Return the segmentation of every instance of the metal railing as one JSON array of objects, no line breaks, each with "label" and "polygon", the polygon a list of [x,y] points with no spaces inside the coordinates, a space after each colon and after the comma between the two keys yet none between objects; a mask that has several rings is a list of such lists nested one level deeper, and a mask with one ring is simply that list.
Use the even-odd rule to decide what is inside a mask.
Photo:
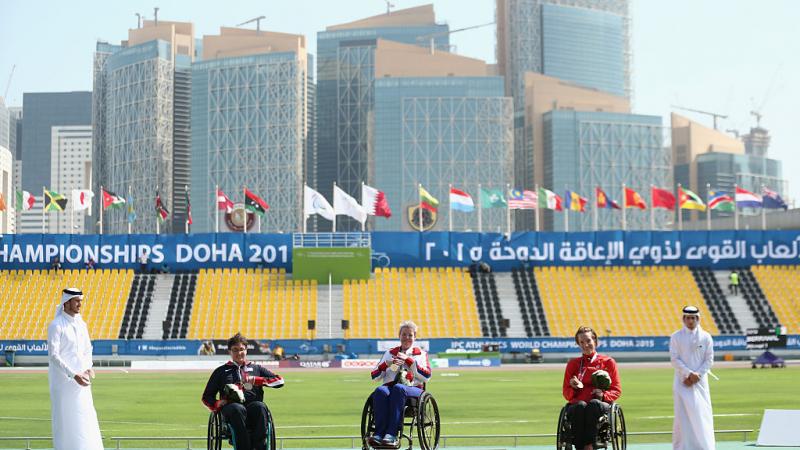
[{"label": "metal railing", "polygon": [[[160,441],[169,442],[186,442],[186,450],[194,450],[206,448],[207,437],[110,437],[105,440],[112,441],[115,449],[123,449],[122,442]],[[440,447],[446,448],[448,440],[510,439],[513,447],[518,447],[520,439],[555,438],[556,434],[498,434],[476,435],[449,435],[440,437]],[[340,441],[350,441],[350,449],[361,448],[361,436],[293,436],[291,437],[276,437],[278,449],[291,448],[293,447],[285,447],[285,441],[329,440]],[[0,437],[0,442],[7,441],[18,441],[25,442],[24,450],[32,450],[31,441],[51,441],[52,437]],[[752,429],[735,429],[733,430],[715,430],[715,434],[742,434],[742,442],[746,442],[748,435],[757,431]],[[672,431],[646,431],[644,432],[626,432],[627,436],[672,435]],[[202,442],[201,446],[192,447],[192,443]]]},{"label": "metal railing", "polygon": [[335,233],[325,232],[320,233],[294,233],[292,236],[293,247],[327,248],[334,247],[348,247],[371,248],[371,234],[367,232],[339,232]]}]

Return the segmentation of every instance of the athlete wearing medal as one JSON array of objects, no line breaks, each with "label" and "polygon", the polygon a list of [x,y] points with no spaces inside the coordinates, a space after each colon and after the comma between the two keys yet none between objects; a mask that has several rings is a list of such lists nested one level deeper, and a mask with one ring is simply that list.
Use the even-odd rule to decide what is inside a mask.
[{"label": "athlete wearing medal", "polygon": [[[575,340],[582,352],[582,356],[570,360],[566,367],[562,389],[564,398],[569,402],[567,416],[570,420],[575,438],[573,443],[576,449],[591,450],[597,435],[597,426],[599,418],[610,409],[610,403],[617,401],[621,394],[621,388],[615,360],[609,356],[597,354],[596,349],[598,344],[597,335],[591,327],[581,327],[576,331]],[[593,385],[593,379],[592,374],[599,371],[606,371],[611,381],[605,390]]]},{"label": "athlete wearing medal", "polygon": [[[263,387],[280,388],[284,385],[283,378],[262,366],[246,360],[248,340],[238,333],[228,340],[228,349],[232,360],[214,370],[209,379],[202,396],[203,403],[213,412],[220,411],[231,427],[235,450],[264,449],[267,435],[267,418]],[[225,397],[226,386],[235,385],[243,390],[243,402],[233,401]]]}]

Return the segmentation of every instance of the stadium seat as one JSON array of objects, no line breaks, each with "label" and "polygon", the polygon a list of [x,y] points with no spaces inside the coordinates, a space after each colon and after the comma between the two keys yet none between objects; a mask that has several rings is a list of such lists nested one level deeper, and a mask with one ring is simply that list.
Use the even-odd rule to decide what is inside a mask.
[{"label": "stadium seat", "polygon": [[780,266],[753,266],[751,270],[763,292],[767,300],[780,324],[786,327],[788,334],[800,334],[800,266],[778,265]]}]

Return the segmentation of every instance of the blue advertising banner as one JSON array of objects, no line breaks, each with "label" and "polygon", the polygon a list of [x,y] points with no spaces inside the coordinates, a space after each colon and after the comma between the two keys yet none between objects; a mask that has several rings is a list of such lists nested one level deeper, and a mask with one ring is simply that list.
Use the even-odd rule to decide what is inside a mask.
[{"label": "blue advertising banner", "polygon": [[[501,353],[510,353],[514,352],[527,353],[534,349],[538,349],[543,353],[567,353],[580,351],[572,338],[547,337],[545,338],[506,338],[432,339],[428,340],[428,351],[433,354],[456,350],[461,351],[480,351],[487,345],[497,345]],[[194,340],[172,340],[160,341],[138,340],[94,340],[94,357],[111,355],[142,356],[174,356],[201,355],[202,344],[208,341]],[[384,353],[377,348],[379,340],[367,339],[319,339],[315,340],[271,340],[273,347],[278,344],[284,347],[286,356],[321,355],[326,347],[335,350],[341,345],[345,353],[359,355]],[[601,337],[599,350],[606,353],[623,352],[668,352],[669,336],[643,336],[641,337]],[[13,351],[20,356],[47,355],[47,340],[0,340],[0,352]],[[714,336],[714,347],[716,351],[746,350],[746,337],[742,335]],[[800,335],[787,335],[787,350],[800,350]]]},{"label": "blue advertising banner", "polygon": [[[800,264],[800,231],[738,231],[632,232],[608,231],[567,233],[543,232],[514,232],[510,238],[498,233],[398,232],[372,232],[372,261],[374,267],[417,267],[466,266],[480,262],[488,263],[496,272],[522,266],[590,266],[683,265],[722,269],[759,264]],[[140,255],[147,254],[149,269],[179,271],[228,267],[235,268],[276,267],[291,270],[292,235],[288,234],[270,234],[211,233],[207,234],[143,235],[3,235],[0,239],[0,269],[46,269],[57,256],[65,268],[82,268],[91,257],[99,268],[137,268]]]}]

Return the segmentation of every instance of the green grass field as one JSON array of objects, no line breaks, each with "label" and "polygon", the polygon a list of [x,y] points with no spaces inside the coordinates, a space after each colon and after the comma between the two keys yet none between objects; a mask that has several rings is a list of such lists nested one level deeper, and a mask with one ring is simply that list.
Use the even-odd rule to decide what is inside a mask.
[{"label": "green grass field", "polygon": [[[563,368],[543,369],[514,370],[504,369],[438,370],[429,386],[440,406],[443,435],[554,433],[558,413],[564,402],[560,392]],[[104,437],[119,436],[205,436],[208,411],[200,404],[200,396],[208,375],[197,373],[126,373],[117,371],[100,373],[94,383],[94,397]],[[275,419],[278,436],[358,436],[361,410],[367,396],[374,387],[365,371],[300,371],[284,371],[285,388],[267,391],[267,401]],[[715,368],[720,381],[711,380],[716,429],[758,429],[764,409],[797,409],[796,381],[800,376],[800,366],[783,369]],[[671,431],[672,400],[671,387],[673,372],[670,368],[644,368],[622,364],[620,368],[623,391],[621,400],[629,431]],[[51,435],[47,373],[28,374],[0,372],[3,411],[0,415],[0,436],[47,436]],[[286,447],[350,447],[350,441],[304,441],[287,441]],[[447,445],[510,445],[510,439],[490,441],[449,440]],[[670,436],[635,437],[632,442],[665,442]],[[135,442],[126,447],[170,447],[165,444]],[[530,439],[519,442],[526,445],[550,443],[551,439]],[[738,435],[717,437],[721,440],[742,438]],[[0,442],[0,448],[12,448],[15,444]],[[51,447],[49,443],[39,443],[37,447]],[[187,447],[185,442],[172,445]]]}]

